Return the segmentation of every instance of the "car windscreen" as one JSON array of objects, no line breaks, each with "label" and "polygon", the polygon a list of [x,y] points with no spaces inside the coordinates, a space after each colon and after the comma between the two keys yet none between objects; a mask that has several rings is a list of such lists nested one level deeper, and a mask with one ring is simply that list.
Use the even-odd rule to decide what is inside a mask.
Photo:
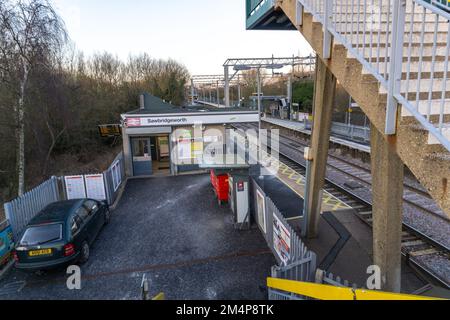
[{"label": "car windscreen", "polygon": [[60,240],[62,239],[62,224],[48,224],[50,225],[35,226],[27,228],[20,242],[21,245],[38,245]]}]

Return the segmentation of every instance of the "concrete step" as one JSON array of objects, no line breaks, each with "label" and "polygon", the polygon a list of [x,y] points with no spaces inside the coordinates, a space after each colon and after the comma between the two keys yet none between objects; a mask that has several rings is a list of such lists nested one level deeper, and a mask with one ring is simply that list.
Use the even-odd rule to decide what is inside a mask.
[{"label": "concrete step", "polygon": [[[410,75],[412,73],[419,73],[419,71],[422,73],[430,73],[434,70],[435,77],[442,77],[445,71],[450,72],[450,63],[446,66],[444,61],[435,61],[433,66],[433,61],[412,61],[408,63],[406,62],[402,63],[402,72],[406,75],[409,70]],[[377,67],[381,70],[390,70],[391,62],[379,62],[373,61],[372,64]],[[373,57],[372,60],[376,60]],[[366,72],[368,71],[363,71]]]},{"label": "concrete step", "polygon": [[[363,21],[365,13],[366,17],[366,21],[370,22],[372,21],[375,23],[387,24],[388,21],[392,23],[392,15],[390,11],[385,10],[381,11],[377,9],[372,11],[365,10],[360,10],[358,20],[358,11],[356,11],[352,14],[350,9],[347,14],[344,7],[341,13],[340,9],[334,11],[334,16],[332,17],[332,21],[338,23],[352,22],[356,25],[357,21]],[[436,14],[427,11],[425,15],[423,14],[423,10],[416,11],[418,10],[412,11],[410,10],[406,12],[406,17],[405,21],[409,24],[414,23],[426,22],[427,23],[432,23],[436,21]],[[445,18],[440,16],[438,21],[445,22]]]},{"label": "concrete step", "polygon": [[[424,100],[420,101],[419,102],[419,106],[418,104],[417,110],[420,114],[425,115],[429,114],[428,113],[428,109],[430,108],[430,115],[439,115],[441,110],[442,104],[441,100],[431,100],[431,104],[427,101],[422,101]],[[443,114],[450,115],[450,99],[446,100],[444,100],[443,109]],[[408,117],[413,115],[405,108],[402,108],[402,114],[401,112],[402,117]],[[415,102],[413,106],[416,106]]]},{"label": "concrete step", "polygon": [[[421,79],[420,82],[416,79],[412,79],[408,81],[403,80],[401,83],[401,87],[400,92],[406,94],[407,88],[410,94],[415,95],[418,93],[424,93],[429,94],[429,88],[432,87],[432,93],[441,94],[444,80],[445,79],[437,78],[434,79]],[[450,93],[450,81],[445,81],[444,91]],[[380,86],[380,94],[387,94],[387,90],[382,86]],[[368,74],[368,71],[363,71],[363,73]],[[421,98],[422,101],[428,98]],[[440,95],[439,97],[434,99],[441,99]]]},{"label": "concrete step", "polygon": [[[342,20],[339,18],[333,18],[333,22],[335,26],[335,29],[341,33],[359,33],[374,34],[392,32],[392,20],[391,20],[388,25],[387,20],[380,20],[378,16],[370,16],[366,17],[366,22],[364,22],[364,16],[360,17],[360,22],[357,21],[358,17],[354,15],[352,23],[352,18],[350,15],[347,20]],[[423,22],[423,18],[421,14],[420,17],[414,17],[415,21],[411,21],[412,17],[406,19],[405,30],[405,42],[408,38],[411,30],[415,33],[421,33],[423,29],[427,33],[434,33],[437,24],[437,32],[447,33],[449,29],[449,23],[441,18],[436,21],[436,15],[429,15],[430,20]],[[389,17],[390,20],[393,17]]]},{"label": "concrete step", "polygon": [[[446,54],[447,50],[447,45],[443,43],[439,44],[433,49],[432,45],[425,45],[421,47],[419,44],[414,44],[410,46],[405,45],[403,51],[403,61],[405,62],[412,61],[410,62],[427,61],[432,61],[433,58],[436,61],[443,61],[447,58]],[[367,45],[353,45],[352,48],[357,51],[360,56],[364,56],[367,61],[375,62],[379,62],[390,61],[392,54],[391,48],[383,45],[379,47],[378,45],[374,44],[372,46],[365,44]],[[350,53],[347,54],[350,56]]]},{"label": "concrete step", "polygon": [[[412,38],[411,36],[411,41],[405,42],[405,46],[407,46],[409,42],[415,43],[415,44],[419,45],[423,43],[428,43],[432,44],[437,43],[442,45],[447,43],[448,36],[447,33],[438,33],[436,37],[436,43],[434,40],[434,34],[430,32],[424,34],[422,38],[422,33],[413,33]],[[343,35],[346,40],[356,46],[359,42],[360,45],[369,44],[370,46],[370,36],[362,34],[346,34],[348,35]],[[391,42],[391,35],[386,39],[386,32],[380,35],[378,42],[378,35],[373,37],[372,42],[372,46],[375,46],[375,43],[380,43],[385,45],[386,41]]]},{"label": "concrete step", "polygon": [[[364,9],[367,11],[379,10],[382,12],[387,12],[391,9],[393,5],[393,1],[387,0],[374,0],[365,2],[360,0],[335,0],[335,11],[340,12],[342,7],[344,11],[346,10],[351,11],[353,8],[353,12],[363,11]],[[411,1],[406,1],[406,12],[411,12],[413,8],[417,11],[423,11],[424,7],[418,3]],[[428,8],[426,12],[429,12]]]}]

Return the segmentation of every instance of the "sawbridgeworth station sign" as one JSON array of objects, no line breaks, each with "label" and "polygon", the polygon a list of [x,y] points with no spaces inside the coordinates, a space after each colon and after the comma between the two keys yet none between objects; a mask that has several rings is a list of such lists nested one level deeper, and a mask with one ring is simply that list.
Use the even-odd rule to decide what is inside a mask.
[{"label": "sawbridgeworth station sign", "polygon": [[257,112],[249,112],[247,113],[238,113],[216,114],[192,115],[172,115],[150,116],[132,116],[124,118],[124,125],[129,128],[138,127],[172,126],[179,126],[200,124],[220,124],[241,123],[258,122],[259,120]]}]

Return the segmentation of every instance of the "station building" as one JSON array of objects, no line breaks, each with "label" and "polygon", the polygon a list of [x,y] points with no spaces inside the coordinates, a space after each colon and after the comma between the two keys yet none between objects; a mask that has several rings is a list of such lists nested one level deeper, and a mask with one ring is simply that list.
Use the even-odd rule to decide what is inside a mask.
[{"label": "station building", "polygon": [[185,172],[200,170],[201,157],[210,144],[225,145],[226,129],[233,124],[240,123],[259,122],[258,110],[239,108],[229,108],[225,109],[209,106],[189,106],[183,107],[175,106],[149,94],[142,94],[140,98],[140,104],[139,109],[121,115],[121,119],[123,142],[123,149],[126,175],[130,177],[137,176],[168,175],[175,175]]}]

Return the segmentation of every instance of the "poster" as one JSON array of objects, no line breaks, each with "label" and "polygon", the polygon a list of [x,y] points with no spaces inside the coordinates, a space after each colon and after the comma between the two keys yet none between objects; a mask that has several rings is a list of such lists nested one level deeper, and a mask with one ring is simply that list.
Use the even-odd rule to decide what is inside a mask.
[{"label": "poster", "polygon": [[287,264],[290,258],[290,252],[291,236],[289,231],[285,227],[278,217],[277,217],[274,212],[273,217],[273,243],[274,249],[284,265],[288,265]]},{"label": "poster", "polygon": [[192,139],[191,132],[188,130],[183,130],[179,136],[178,139],[177,150],[178,148],[178,159],[181,160],[191,160],[192,158]]},{"label": "poster", "polygon": [[86,198],[86,191],[84,181],[84,179],[82,175],[77,175],[79,176],[67,176],[64,178],[66,187],[67,198],[68,200],[75,199],[81,199]]},{"label": "poster", "polygon": [[201,140],[195,140],[192,145],[192,154],[195,158],[197,156],[202,156],[203,154],[203,152],[204,146],[202,138]]},{"label": "poster", "polygon": [[184,140],[179,140],[178,145],[178,158],[181,160],[188,160],[192,159],[192,147],[191,140],[189,139],[182,139]]},{"label": "poster", "polygon": [[266,228],[265,209],[265,199],[264,197],[258,189],[257,191],[257,209],[258,219],[258,223],[261,229],[265,234],[266,232]]},{"label": "poster", "polygon": [[0,266],[4,263],[7,258],[8,258],[11,251],[14,247],[13,235],[12,230],[10,226],[6,226],[8,227],[2,229],[1,224],[0,225]]},{"label": "poster", "polygon": [[98,200],[106,200],[106,195],[104,182],[103,175],[101,174],[94,174],[92,175],[85,175],[86,188],[87,192],[87,198]]}]

